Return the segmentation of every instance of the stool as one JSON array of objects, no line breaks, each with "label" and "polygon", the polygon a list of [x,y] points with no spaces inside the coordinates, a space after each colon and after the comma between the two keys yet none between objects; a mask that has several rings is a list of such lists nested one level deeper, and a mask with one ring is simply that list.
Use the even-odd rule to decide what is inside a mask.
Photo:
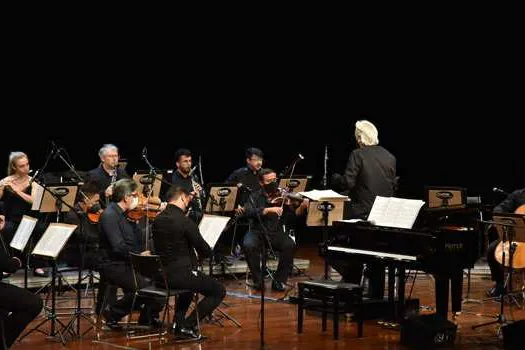
[{"label": "stool", "polygon": [[303,309],[312,310],[322,312],[322,332],[326,331],[327,325],[327,313],[333,313],[333,336],[336,341],[339,337],[339,317],[341,313],[354,312],[354,319],[358,324],[358,337],[362,337],[363,329],[363,310],[362,289],[360,285],[326,280],[312,280],[312,281],[298,282],[298,333],[302,333],[303,327]]}]

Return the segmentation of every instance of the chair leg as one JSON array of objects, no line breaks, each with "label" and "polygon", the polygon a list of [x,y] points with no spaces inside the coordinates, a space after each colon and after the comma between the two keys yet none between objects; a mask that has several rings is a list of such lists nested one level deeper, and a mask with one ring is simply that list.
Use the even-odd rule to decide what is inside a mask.
[{"label": "chair leg", "polygon": [[198,311],[198,304],[199,300],[198,293],[194,293],[195,312],[196,314],[197,327],[199,336],[199,338],[202,337],[200,326],[200,317]]},{"label": "chair leg", "polygon": [[303,300],[299,299],[298,304],[298,320],[297,331],[298,333],[302,333],[303,331],[304,311],[303,306]]},{"label": "chair leg", "polygon": [[327,328],[327,304],[326,297],[323,298],[323,303],[322,320],[322,331],[325,332]]},{"label": "chair leg", "polygon": [[338,329],[339,331],[339,295],[337,292],[334,299],[333,308],[333,336],[335,340],[338,340],[339,336]]}]

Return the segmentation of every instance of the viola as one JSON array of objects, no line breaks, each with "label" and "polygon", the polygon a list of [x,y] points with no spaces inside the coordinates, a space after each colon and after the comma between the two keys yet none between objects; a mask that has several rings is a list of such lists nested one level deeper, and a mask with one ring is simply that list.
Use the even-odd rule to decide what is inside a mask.
[{"label": "viola", "polygon": [[[512,252],[512,267],[516,269],[525,268],[525,242],[511,241],[510,245]],[[500,242],[496,248],[495,253],[495,257],[498,262],[506,267],[510,267],[510,253],[509,246],[508,242]],[[525,215],[525,204],[523,204],[514,211],[515,214]],[[503,260],[502,258],[503,250],[505,255],[505,264],[503,264]]]},{"label": "viola", "polygon": [[98,224],[99,220],[103,211],[102,209],[95,213],[88,212],[87,215],[89,222],[93,224]]},{"label": "viola", "polygon": [[155,219],[157,215],[161,212],[160,205],[161,207],[161,201],[159,197],[151,197],[148,199],[144,194],[140,193],[138,195],[139,202],[136,208],[128,211],[126,213],[127,218],[133,221],[137,221],[147,216],[151,220]]},{"label": "viola", "polygon": [[268,198],[271,204],[277,206],[292,205],[297,206],[301,204],[304,199],[298,194],[281,189],[280,189],[274,193],[269,194]]}]

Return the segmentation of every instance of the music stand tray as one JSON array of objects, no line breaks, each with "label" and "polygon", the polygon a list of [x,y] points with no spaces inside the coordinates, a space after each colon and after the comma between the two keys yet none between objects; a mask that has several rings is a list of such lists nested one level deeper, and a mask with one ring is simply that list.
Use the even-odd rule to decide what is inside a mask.
[{"label": "music stand tray", "polygon": [[234,211],[238,203],[238,198],[239,188],[235,185],[223,183],[212,183],[208,185],[208,196],[206,202],[205,209],[205,213],[215,214],[220,213],[230,213]]},{"label": "music stand tray", "polygon": [[305,191],[309,180],[313,177],[309,175],[295,175],[291,178],[287,177],[279,179],[279,187],[281,188],[288,189],[290,192],[295,193],[301,192]]},{"label": "music stand tray", "polygon": [[440,186],[425,186],[425,201],[427,204],[426,211],[436,211],[447,210],[462,209],[466,208],[466,189],[462,187]]},{"label": "music stand tray", "polygon": [[69,211],[74,207],[75,199],[77,195],[78,187],[78,183],[59,183],[42,185],[36,182],[33,182],[31,197],[33,198],[32,210],[36,210],[45,213],[57,212],[57,204],[61,201],[67,205],[61,205],[58,211],[63,212]]},{"label": "music stand tray", "polygon": [[145,186],[150,186],[153,184],[151,196],[154,197],[159,197],[160,195],[161,188],[163,177],[162,173],[151,174],[149,170],[137,170],[133,176],[133,180],[138,184],[137,193],[144,193]]}]

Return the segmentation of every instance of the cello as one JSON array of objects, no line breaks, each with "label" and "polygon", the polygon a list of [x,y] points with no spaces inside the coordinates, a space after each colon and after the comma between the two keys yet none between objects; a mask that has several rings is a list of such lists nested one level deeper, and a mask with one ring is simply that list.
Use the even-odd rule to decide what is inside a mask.
[{"label": "cello", "polygon": [[[516,269],[525,268],[525,242],[512,241],[510,245],[513,254],[512,261],[512,267]],[[495,253],[495,257],[498,262],[506,267],[510,267],[510,255],[509,246],[508,242],[500,242],[496,248]],[[513,213],[518,214],[525,215],[525,203],[516,209]],[[505,257],[505,263],[503,264],[502,254],[504,249]]]}]

